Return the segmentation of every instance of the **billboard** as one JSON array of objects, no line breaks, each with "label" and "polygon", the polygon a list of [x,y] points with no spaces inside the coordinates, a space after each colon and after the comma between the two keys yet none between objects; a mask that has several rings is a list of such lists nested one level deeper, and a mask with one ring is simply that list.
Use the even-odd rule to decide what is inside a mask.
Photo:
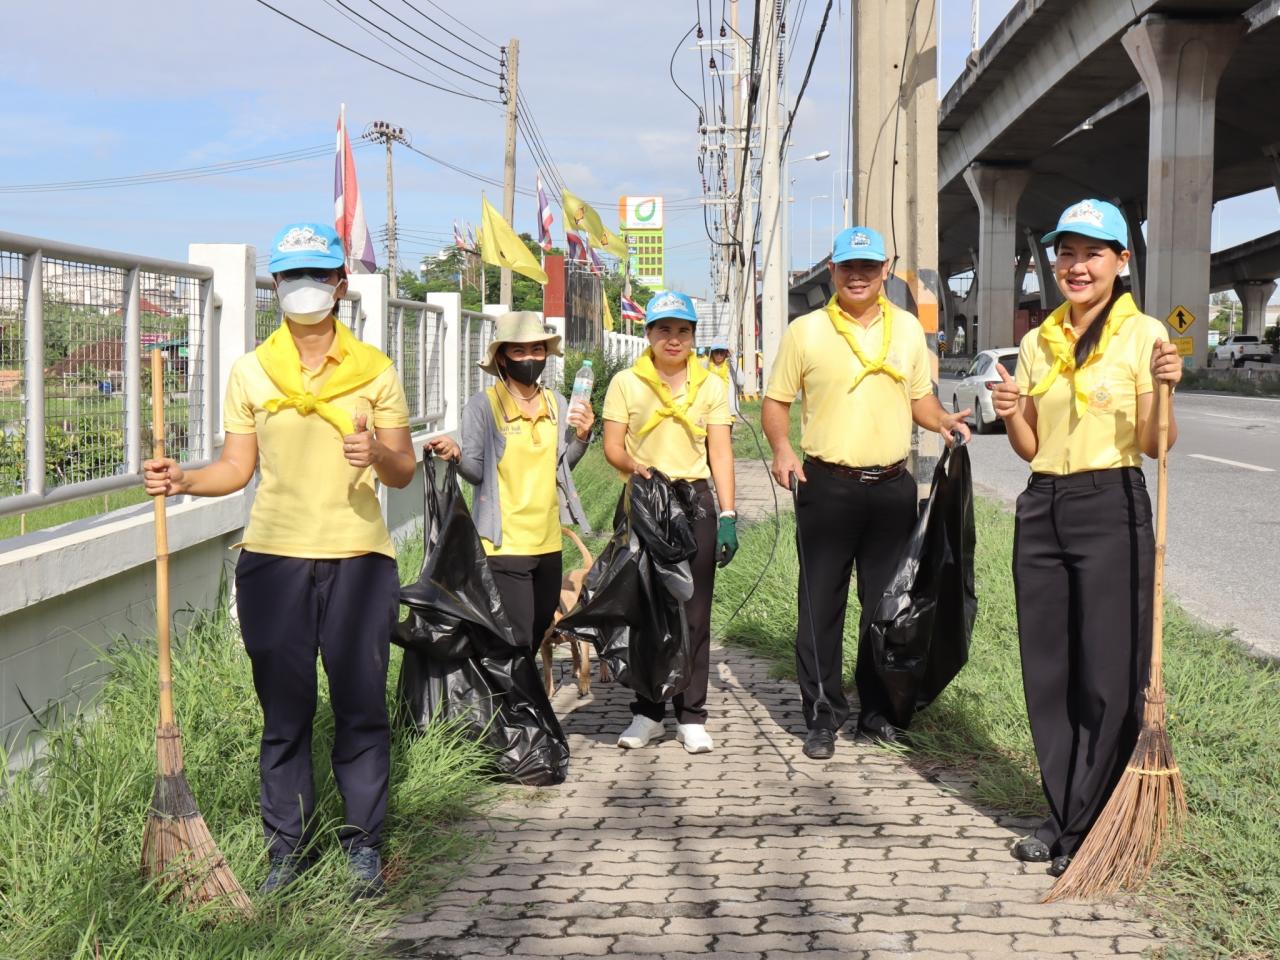
[{"label": "billboard", "polygon": [[663,198],[659,196],[623,196],[619,202],[619,215],[624,231],[631,230],[662,229],[663,225]]}]

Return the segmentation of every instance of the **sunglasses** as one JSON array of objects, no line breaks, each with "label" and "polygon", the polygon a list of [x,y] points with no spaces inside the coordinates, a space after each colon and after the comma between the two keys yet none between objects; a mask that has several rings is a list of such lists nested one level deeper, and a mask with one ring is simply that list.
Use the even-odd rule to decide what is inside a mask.
[{"label": "sunglasses", "polygon": [[298,268],[281,271],[275,275],[281,280],[291,280],[305,278],[317,281],[328,281],[338,271],[334,268]]}]

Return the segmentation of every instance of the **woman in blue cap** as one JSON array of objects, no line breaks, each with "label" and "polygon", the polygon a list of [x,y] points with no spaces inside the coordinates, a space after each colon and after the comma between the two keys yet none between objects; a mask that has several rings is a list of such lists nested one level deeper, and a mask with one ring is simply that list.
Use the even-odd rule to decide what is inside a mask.
[{"label": "woman in blue cap", "polygon": [[[733,420],[722,380],[710,373],[693,354],[696,314],[691,298],[681,292],[659,291],[646,307],[646,335],[651,345],[632,366],[615,375],[608,386],[603,409],[605,458],[626,479],[635,473],[648,478],[653,467],[672,479],[692,482],[704,515],[693,524],[698,550],[690,562],[694,583],[694,594],[685,606],[693,664],[688,687],[674,698],[678,739],[689,753],[711,752],[714,743],[706,730],[706,701],[710,654],[710,616],[716,564],[727,566],[737,549],[733,456],[730,431]],[[634,719],[618,739],[619,747],[639,749],[664,734],[665,704],[637,698],[631,707]],[[707,478],[715,480],[714,496]]]},{"label": "woman in blue cap", "polygon": [[[1013,569],[1026,702],[1050,816],[1034,833],[1015,844],[1014,855],[1027,862],[1052,861],[1049,871],[1054,877],[1064,872],[1124,770],[1140,727],[1150,654],[1154,560],[1152,512],[1141,464],[1143,455],[1155,457],[1158,438],[1153,382],[1178,383],[1183,363],[1158,320],[1141,312],[1119,276],[1129,260],[1127,223],[1114,204],[1088,198],[1068,208],[1042,242],[1056,247],[1055,276],[1065,302],[1022,339],[1015,380],[1001,366],[992,401],[1016,453],[1031,464],[1031,479],[1017,502]],[[1178,435],[1171,409],[1169,446]]]},{"label": "woman in blue cap", "polygon": [[391,540],[379,507],[373,479],[392,487],[406,487],[415,471],[406,400],[391,360],[337,321],[336,308],[347,287],[344,248],[334,229],[320,223],[287,225],[275,238],[269,266],[283,315],[281,326],[253,351],[238,358],[231,369],[224,411],[225,443],[218,461],[189,472],[169,458],[144,463],[146,491],[153,496],[223,496],[244,488],[259,468],[261,474],[235,574],[238,619],[264,721],[260,748],[261,812],[272,865],[262,889],[265,893],[289,884],[309,863],[313,813],[312,728],[317,701],[316,656],[320,656],[327,675],[334,722],[332,769],[346,808],[340,835],[360,897],[382,890],[380,847],[389,787],[390,733],[385,701],[390,639],[398,614],[399,580]]}]

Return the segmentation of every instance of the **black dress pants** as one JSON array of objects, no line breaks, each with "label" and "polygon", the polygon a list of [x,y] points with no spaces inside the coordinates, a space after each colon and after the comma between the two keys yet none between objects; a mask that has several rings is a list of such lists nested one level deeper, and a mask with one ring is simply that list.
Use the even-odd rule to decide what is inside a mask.
[{"label": "black dress pants", "polygon": [[[907,470],[892,479],[870,484],[842,475],[806,460],[807,482],[800,484],[796,514],[798,551],[802,571],[799,584],[796,662],[807,728],[840,729],[849,716],[849,703],[843,689],[843,636],[851,576],[856,568],[858,597],[861,607],[859,646],[855,672],[861,719],[868,723],[883,718],[889,701],[875,668],[874,657],[864,629],[891,577],[917,518],[917,487]],[[819,691],[824,692],[830,709],[819,703]]]},{"label": "black dress pants", "polygon": [[1114,788],[1132,752],[1140,726],[1150,662],[1154,549],[1150,502],[1142,472],[1135,467],[1056,476],[1035,473],[1017,502],[1013,568],[1024,685],[1030,725],[1051,815],[1036,833],[1055,856],[1074,854]]},{"label": "black dress pants", "polygon": [[[709,679],[712,604],[716,567],[716,538],[718,525],[717,506],[709,483],[705,479],[692,482],[704,516],[692,524],[698,551],[690,560],[694,591],[684,606],[690,641],[692,668],[689,685],[672,699],[677,724],[705,725],[707,718],[706,702]],[[666,704],[637,697],[631,705],[631,712],[661,722],[666,715]],[[620,501],[614,524],[623,510]]]},{"label": "black dress pants", "polygon": [[395,560],[379,553],[330,560],[283,557],[243,550],[236,567],[237,609],[264,722],[260,751],[261,807],[264,830],[272,855],[288,855],[307,846],[314,806],[311,746],[317,698],[316,656],[318,651],[328,678],[335,728],[331,764],[345,807],[344,825],[339,832],[342,847],[379,846],[387,802],[390,758],[390,732],[385,701],[390,639],[398,612],[399,582]]},{"label": "black dress pants", "polygon": [[541,646],[541,641],[552,621],[558,605],[562,575],[562,551],[552,553],[524,556],[488,556],[488,563],[502,600],[503,606],[514,629],[516,641],[536,652]]}]

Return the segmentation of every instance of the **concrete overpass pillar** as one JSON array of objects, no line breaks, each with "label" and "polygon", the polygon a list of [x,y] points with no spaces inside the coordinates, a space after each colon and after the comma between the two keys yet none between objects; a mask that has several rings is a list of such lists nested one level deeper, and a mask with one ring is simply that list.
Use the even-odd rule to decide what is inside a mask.
[{"label": "concrete overpass pillar", "polygon": [[1150,95],[1147,263],[1143,287],[1145,311],[1163,320],[1177,306],[1185,306],[1199,319],[1187,332],[1193,341],[1192,366],[1205,366],[1207,353],[1215,116],[1218,82],[1247,24],[1243,18],[1213,21],[1173,20],[1148,16],[1125,33],[1122,42]]},{"label": "concrete overpass pillar", "polygon": [[1246,280],[1235,283],[1233,287],[1241,302],[1243,310],[1243,327],[1240,333],[1262,337],[1265,324],[1265,309],[1276,289],[1276,283],[1271,280]]},{"label": "concrete overpass pillar", "polygon": [[974,346],[974,351],[1013,344],[1014,318],[1021,277],[1014,278],[1013,271],[1019,245],[1016,219],[1018,202],[1031,176],[1029,169],[1021,167],[1005,167],[974,163],[965,170],[964,177],[979,208],[979,244],[975,280],[977,287],[976,312],[979,318],[978,341]]},{"label": "concrete overpass pillar", "polygon": [[1040,239],[1044,232],[1024,226],[1023,233],[1036,273],[1040,294],[1041,308],[1047,311],[1052,310],[1060,304],[1063,299],[1047,256],[1045,248]]},{"label": "concrete overpass pillar", "polygon": [[1124,213],[1130,237],[1129,285],[1134,299],[1140,306],[1144,305],[1143,294],[1144,296],[1147,259],[1147,245],[1141,229],[1142,221],[1138,204],[1134,201],[1116,202]]}]

